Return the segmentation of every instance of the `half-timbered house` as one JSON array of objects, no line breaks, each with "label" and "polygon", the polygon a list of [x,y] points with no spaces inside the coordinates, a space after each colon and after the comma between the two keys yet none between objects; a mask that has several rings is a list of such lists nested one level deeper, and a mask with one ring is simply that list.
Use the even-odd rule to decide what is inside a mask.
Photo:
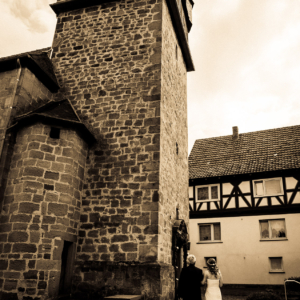
[{"label": "half-timbered house", "polygon": [[224,282],[230,284],[283,284],[284,279],[290,276],[300,276],[300,125],[269,130],[238,134],[238,127],[233,127],[233,135],[196,140],[189,158],[189,186],[190,220],[189,226],[191,247],[190,252],[196,255],[199,267],[205,267],[205,260],[210,257],[215,257],[224,277]]}]

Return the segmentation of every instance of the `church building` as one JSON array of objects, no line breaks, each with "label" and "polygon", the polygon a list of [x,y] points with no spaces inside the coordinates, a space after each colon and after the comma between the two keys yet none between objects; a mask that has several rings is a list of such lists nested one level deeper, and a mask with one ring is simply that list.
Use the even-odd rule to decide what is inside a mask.
[{"label": "church building", "polygon": [[145,299],[174,299],[182,257],[187,252],[188,194],[187,122],[187,72],[194,70],[188,43],[188,34],[192,25],[192,0],[60,0],[51,6],[58,19],[52,47],[0,59],[0,209],[0,300],[40,300],[71,294],[73,299],[99,299],[113,295],[140,295]]}]

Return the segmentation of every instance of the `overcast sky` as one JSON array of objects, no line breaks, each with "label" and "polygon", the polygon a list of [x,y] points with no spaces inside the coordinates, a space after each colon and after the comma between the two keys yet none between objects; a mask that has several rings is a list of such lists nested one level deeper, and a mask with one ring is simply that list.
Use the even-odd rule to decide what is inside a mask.
[{"label": "overcast sky", "polygon": [[[189,152],[196,139],[232,134],[232,126],[238,126],[240,133],[274,128],[300,124],[300,0],[194,0],[193,25],[189,38],[191,50],[196,70],[188,74],[188,108]],[[0,0],[0,57],[51,46],[56,22],[55,14],[48,5],[56,0]]]}]

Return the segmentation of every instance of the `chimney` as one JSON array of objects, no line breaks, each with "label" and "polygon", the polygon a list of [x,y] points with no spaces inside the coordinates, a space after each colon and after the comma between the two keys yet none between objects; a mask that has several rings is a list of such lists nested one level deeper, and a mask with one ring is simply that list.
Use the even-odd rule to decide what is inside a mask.
[{"label": "chimney", "polygon": [[232,137],[233,141],[237,141],[239,137],[238,128],[238,126],[234,126],[233,128],[232,126],[233,133]]}]

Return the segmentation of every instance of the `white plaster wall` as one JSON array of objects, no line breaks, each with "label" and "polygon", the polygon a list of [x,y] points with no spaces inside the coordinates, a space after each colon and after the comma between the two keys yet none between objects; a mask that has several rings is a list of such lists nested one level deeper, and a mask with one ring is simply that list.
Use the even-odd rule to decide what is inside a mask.
[{"label": "white plaster wall", "polygon": [[[287,215],[255,216],[239,217],[196,219],[190,219],[189,224],[189,228],[191,247],[189,253],[194,254],[197,258],[197,266],[203,268],[205,265],[204,257],[213,256],[217,257],[218,264],[224,278],[224,283],[231,284],[283,284],[284,279],[291,276],[300,276],[300,257],[299,253],[300,247],[300,214],[288,214]],[[276,219],[279,218],[285,218],[287,235],[287,240],[283,241],[260,241],[259,220],[266,219]],[[214,222],[221,222],[221,235],[222,243],[198,244],[199,240],[199,234],[198,223],[211,223]],[[269,261],[268,257],[276,257],[280,255],[283,259],[283,264],[285,273],[269,273]]]}]

